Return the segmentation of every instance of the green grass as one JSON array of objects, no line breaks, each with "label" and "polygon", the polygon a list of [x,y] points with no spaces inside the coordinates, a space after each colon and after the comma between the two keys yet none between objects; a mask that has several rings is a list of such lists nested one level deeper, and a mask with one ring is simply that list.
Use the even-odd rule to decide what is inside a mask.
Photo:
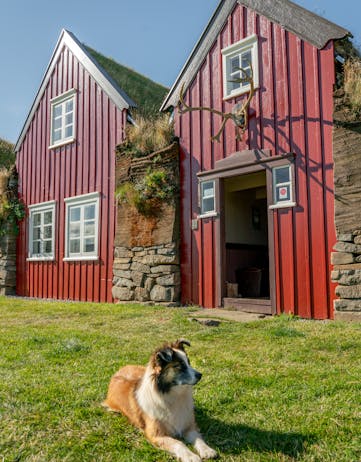
[{"label": "green grass", "polygon": [[245,324],[222,322],[219,327],[209,327],[187,320],[189,310],[120,305],[85,304],[33,301],[0,297],[0,461],[72,461],[76,462],[97,461],[170,461],[174,459],[149,445],[140,432],[129,425],[124,417],[105,412],[100,404],[104,398],[110,377],[120,366],[128,363],[145,364],[152,350],[164,341],[186,336],[192,343],[189,353],[193,365],[205,375],[195,389],[197,420],[208,443],[219,451],[221,461],[289,461],[356,462],[361,460],[361,325],[336,322],[314,322],[285,317],[274,318]]}]

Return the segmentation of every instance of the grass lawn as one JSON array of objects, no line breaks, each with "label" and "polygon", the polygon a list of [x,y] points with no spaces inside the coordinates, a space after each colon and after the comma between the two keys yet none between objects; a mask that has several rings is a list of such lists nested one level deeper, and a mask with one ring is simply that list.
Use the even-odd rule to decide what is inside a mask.
[{"label": "grass lawn", "polygon": [[174,459],[150,446],[139,431],[131,427],[122,416],[105,412],[100,404],[104,398],[110,377],[120,366],[128,363],[145,364],[152,350],[166,340],[187,337],[193,345],[188,351],[193,365],[203,373],[203,378],[195,388],[197,419],[207,442],[220,452],[220,461],[285,461],[360,462],[361,455],[361,324],[306,321],[283,317],[242,324],[223,321],[219,327],[208,327],[188,320],[189,310],[122,305],[87,304],[33,301],[0,297],[0,461],[82,462],[89,461],[149,461],[166,462]]}]

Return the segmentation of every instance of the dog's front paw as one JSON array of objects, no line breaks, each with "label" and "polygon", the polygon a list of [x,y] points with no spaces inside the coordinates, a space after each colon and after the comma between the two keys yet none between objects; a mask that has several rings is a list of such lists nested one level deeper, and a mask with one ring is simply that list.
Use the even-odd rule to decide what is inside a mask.
[{"label": "dog's front paw", "polygon": [[201,458],[196,454],[189,450],[188,448],[184,447],[181,451],[177,451],[176,455],[177,459],[181,461],[182,462],[201,462]]},{"label": "dog's front paw", "polygon": [[202,448],[199,452],[201,459],[213,459],[218,458],[218,453],[213,449],[207,446],[206,447],[202,447]]},{"label": "dog's front paw", "polygon": [[189,452],[186,456],[184,456],[181,458],[178,459],[182,462],[202,462],[200,457],[199,456],[195,454],[190,451]]},{"label": "dog's front paw", "polygon": [[188,460],[187,458],[187,462],[201,462],[201,458],[197,455],[196,454],[192,454],[189,458]]}]

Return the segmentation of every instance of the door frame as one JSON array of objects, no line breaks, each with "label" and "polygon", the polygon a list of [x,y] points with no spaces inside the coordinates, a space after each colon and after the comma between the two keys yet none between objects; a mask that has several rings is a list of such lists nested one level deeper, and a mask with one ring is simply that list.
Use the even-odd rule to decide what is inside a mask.
[{"label": "door frame", "polygon": [[217,216],[215,218],[215,240],[216,244],[215,253],[215,300],[216,306],[221,307],[226,293],[225,276],[225,265],[226,261],[225,254],[225,223],[224,200],[224,179],[244,175],[261,171],[266,171],[267,209],[268,231],[269,269],[271,312],[273,314],[277,314],[276,282],[275,247],[274,222],[275,210],[270,208],[273,203],[273,189],[272,168],[278,164],[283,163],[288,159],[294,157],[294,153],[288,153],[278,156],[271,156],[271,150],[246,150],[237,152],[226,158],[216,162],[214,169],[198,173],[199,180],[215,180],[215,191]]}]

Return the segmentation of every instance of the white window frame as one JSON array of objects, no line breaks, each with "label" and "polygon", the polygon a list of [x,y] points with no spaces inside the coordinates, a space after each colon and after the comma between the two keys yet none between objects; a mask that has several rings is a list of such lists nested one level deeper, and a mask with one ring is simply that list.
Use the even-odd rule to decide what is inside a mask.
[{"label": "white window frame", "polygon": [[[66,144],[73,142],[76,138],[76,125],[75,121],[76,113],[76,97],[75,99],[76,92],[75,88],[68,91],[50,100],[51,105],[50,118],[50,144],[49,149],[55,148],[60,146]],[[60,104],[62,106],[61,125],[60,129],[61,131],[61,139],[54,141],[53,137],[54,111]],[[72,124],[67,125],[65,120],[66,114],[64,110],[66,103],[71,100],[73,101],[73,108],[72,112],[73,116]],[[65,129],[70,126],[72,126],[72,135],[67,137],[65,134]]]},{"label": "white window frame", "polygon": [[259,88],[259,74],[258,51],[258,38],[256,34],[254,34],[223,49],[222,50],[223,85],[223,99],[227,99],[236,97],[248,92],[250,89],[250,84],[234,89],[232,89],[232,81],[231,60],[238,56],[241,58],[242,54],[246,53],[250,50],[251,56],[253,73],[254,87]]},{"label": "white window frame", "polygon": [[[56,201],[50,201],[31,205],[28,207],[29,211],[28,228],[29,233],[28,250],[28,261],[53,261],[55,258],[55,223]],[[52,244],[52,252],[47,254],[43,252],[44,234],[44,229],[43,229],[45,225],[43,221],[44,214],[50,211],[52,212],[52,221],[48,225],[52,225],[52,235],[50,239],[46,239],[47,241],[51,240]],[[34,215],[39,213],[41,214],[40,237],[40,243],[41,251],[38,255],[33,253],[33,241],[34,243],[33,234],[34,228],[33,223],[33,219]]]},{"label": "white window frame", "polygon": [[[71,197],[64,199],[66,210],[65,235],[65,255],[62,261],[96,260],[99,258],[98,252],[99,246],[99,217],[100,195],[98,192]],[[83,211],[85,205],[95,204],[95,227],[94,248],[94,252],[83,252],[84,238],[84,228]],[[70,223],[69,219],[70,215],[69,211],[73,206],[81,207],[80,236],[80,252],[71,254],[69,243],[70,238],[69,233],[69,227]]]},{"label": "white window frame", "polygon": [[[295,180],[294,169],[294,165],[292,162],[286,164],[278,165],[272,168],[272,195],[273,204],[268,208],[273,209],[292,207],[297,205],[295,201]],[[277,187],[281,186],[289,187],[290,195],[289,200],[283,201],[277,201]],[[289,172],[289,181],[282,183],[276,183],[276,171],[284,168],[288,168]]]},{"label": "white window frame", "polygon": [[[213,178],[213,180],[201,180],[199,184],[199,201],[200,213],[199,218],[207,218],[217,216],[216,190],[216,182]],[[211,199],[212,197],[214,205],[213,210],[212,210],[205,212],[204,209],[204,199]],[[213,183],[213,195],[205,197],[204,194],[204,186],[208,183]]]}]

